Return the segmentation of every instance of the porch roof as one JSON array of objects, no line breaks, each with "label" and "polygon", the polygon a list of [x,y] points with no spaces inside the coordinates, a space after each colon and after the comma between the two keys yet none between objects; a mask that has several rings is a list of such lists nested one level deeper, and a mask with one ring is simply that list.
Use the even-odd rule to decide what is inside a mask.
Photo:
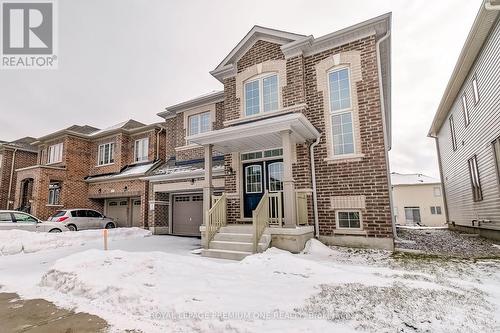
[{"label": "porch roof", "polygon": [[214,150],[223,153],[242,152],[249,151],[262,150],[282,146],[281,132],[285,131],[289,131],[295,143],[303,143],[307,140],[313,140],[320,136],[319,132],[302,113],[292,113],[283,115],[245,123],[187,137],[188,141],[201,145],[213,145]]}]

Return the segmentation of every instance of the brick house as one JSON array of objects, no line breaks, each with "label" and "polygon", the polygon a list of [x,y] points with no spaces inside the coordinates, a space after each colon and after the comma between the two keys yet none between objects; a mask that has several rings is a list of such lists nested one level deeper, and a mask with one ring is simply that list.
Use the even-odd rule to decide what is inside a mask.
[{"label": "brick house", "polygon": [[165,119],[167,132],[171,133],[166,144],[167,162],[147,178],[150,182],[150,227],[161,233],[201,234],[205,256],[239,258],[272,245],[297,252],[302,249],[307,239],[316,236],[325,243],[332,244],[393,249],[393,238],[388,157],[391,133],[390,74],[390,13],[318,38],[255,26],[211,73],[223,84],[225,89],[169,107],[159,115]]},{"label": "brick house", "polygon": [[[119,226],[143,226],[143,222],[147,217],[146,203],[147,183],[139,179],[161,162],[165,134],[163,128],[157,124],[147,125],[130,120],[102,130],[89,126],[75,125],[39,138],[31,144],[38,150],[36,165],[16,169],[17,176],[15,201],[18,206],[26,202],[30,203],[31,213],[42,219],[45,219],[61,208],[93,208],[116,219]],[[30,191],[22,191],[26,187]]]},{"label": "brick house", "polygon": [[0,209],[13,209],[22,208],[23,205],[18,206],[14,206],[14,201],[17,176],[15,169],[27,167],[36,164],[37,158],[37,150],[30,144],[37,140],[28,136],[11,142],[0,142]]}]

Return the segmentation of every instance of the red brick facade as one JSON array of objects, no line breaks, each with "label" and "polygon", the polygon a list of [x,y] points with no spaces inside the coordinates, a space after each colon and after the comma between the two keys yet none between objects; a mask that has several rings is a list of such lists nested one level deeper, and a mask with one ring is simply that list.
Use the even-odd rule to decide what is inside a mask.
[{"label": "red brick facade", "polygon": [[[0,148],[0,155],[2,160],[0,170],[0,209],[14,209],[18,208],[14,204],[16,190],[17,178],[16,169],[28,167],[36,164],[37,160],[37,154],[34,152],[23,150],[17,150],[10,148]],[[10,200],[13,204],[8,204]],[[10,192],[9,189],[9,184],[10,186]]]}]

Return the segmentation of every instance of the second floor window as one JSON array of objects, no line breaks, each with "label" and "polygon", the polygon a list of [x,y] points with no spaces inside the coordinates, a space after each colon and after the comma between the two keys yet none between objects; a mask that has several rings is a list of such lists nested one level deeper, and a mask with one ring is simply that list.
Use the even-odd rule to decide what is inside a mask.
[{"label": "second floor window", "polygon": [[278,82],[278,78],[277,74],[271,74],[247,82],[244,87],[245,99],[245,115],[248,116],[256,115],[260,113],[276,111],[279,107]]},{"label": "second floor window", "polygon": [[51,146],[48,148],[47,163],[48,164],[50,164],[62,162],[63,147],[63,143],[59,143]]},{"label": "second floor window", "polygon": [[349,72],[349,68],[344,68],[329,72],[328,77],[330,110],[332,127],[333,145],[334,155],[342,155],[355,153],[354,135],[353,126],[353,114],[351,106],[351,92]]},{"label": "second floor window", "polygon": [[189,117],[189,128],[188,135],[194,135],[210,131],[211,129],[210,112],[203,112],[205,113],[196,114]]},{"label": "second floor window", "polygon": [[114,163],[114,143],[109,143],[105,144],[99,145],[98,152],[98,165],[104,165]]},{"label": "second floor window", "polygon": [[474,156],[468,160],[468,165],[471,183],[472,187],[473,195],[473,200],[476,201],[480,201],[483,199],[479,173],[478,165],[476,156]]},{"label": "second floor window", "polygon": [[467,103],[467,99],[465,94],[463,94],[462,97],[462,105],[464,117],[465,126],[468,126],[470,122],[469,113]]},{"label": "second floor window", "polygon": [[477,78],[478,77],[474,76],[472,82],[473,91],[474,99],[474,103],[476,104],[478,103],[480,98],[478,89]]},{"label": "second floor window", "polygon": [[456,139],[455,128],[454,123],[453,116],[450,116],[449,121],[450,130],[451,136],[452,148],[454,152],[457,148],[457,143]]},{"label": "second floor window", "polygon": [[139,162],[148,161],[149,144],[149,140],[148,138],[144,138],[135,141],[134,150],[134,162]]}]

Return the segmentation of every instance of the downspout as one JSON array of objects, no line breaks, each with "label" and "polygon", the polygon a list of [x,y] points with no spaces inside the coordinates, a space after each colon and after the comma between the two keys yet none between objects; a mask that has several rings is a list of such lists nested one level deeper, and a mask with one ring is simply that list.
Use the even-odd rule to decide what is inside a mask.
[{"label": "downspout", "polygon": [[164,129],[162,126],[159,132],[158,130],[156,144],[156,160],[159,160],[160,150],[160,135]]},{"label": "downspout", "polygon": [[12,186],[13,178],[15,162],[16,154],[18,149],[15,149],[13,153],[11,167],[10,175],[8,192],[7,199],[7,211],[10,207],[11,192]]},{"label": "downspout", "polygon": [[388,154],[387,131],[386,123],[385,102],[383,93],[383,89],[382,74],[381,65],[380,44],[384,41],[389,38],[391,34],[390,29],[382,38],[378,40],[376,44],[377,62],[377,67],[379,86],[379,91],[381,104],[381,108],[383,124],[384,145],[385,153],[385,157],[387,168],[386,167],[389,195],[390,211],[391,221],[394,241],[399,240],[397,233],[397,230],[394,218],[394,214],[392,192],[392,188],[390,170]]},{"label": "downspout", "polygon": [[317,198],[316,175],[315,167],[314,152],[314,148],[319,144],[321,136],[320,135],[310,146],[310,160],[312,180],[312,184],[313,206],[313,215],[314,219],[315,237],[319,239],[319,226],[318,207]]}]

